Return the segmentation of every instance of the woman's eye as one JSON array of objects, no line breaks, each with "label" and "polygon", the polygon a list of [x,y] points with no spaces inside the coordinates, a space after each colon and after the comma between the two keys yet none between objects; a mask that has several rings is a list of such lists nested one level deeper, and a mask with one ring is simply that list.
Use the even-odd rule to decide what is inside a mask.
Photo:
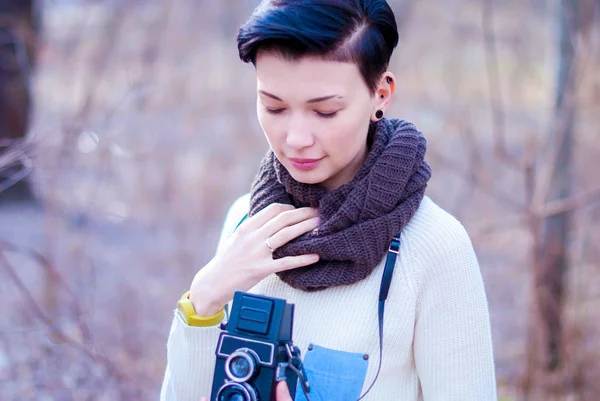
[{"label": "woman's eye", "polygon": [[331,112],[327,112],[329,113],[324,112],[316,111],[317,115],[324,118],[334,118],[337,113],[337,111]]},{"label": "woman's eye", "polygon": [[266,111],[270,114],[279,114],[285,110],[285,109],[282,108],[278,109],[268,108],[267,106]]}]

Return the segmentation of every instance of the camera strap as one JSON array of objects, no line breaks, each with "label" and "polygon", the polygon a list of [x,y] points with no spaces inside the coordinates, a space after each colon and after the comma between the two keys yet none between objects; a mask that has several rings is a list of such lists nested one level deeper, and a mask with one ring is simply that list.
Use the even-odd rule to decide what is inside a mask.
[{"label": "camera strap", "polygon": [[363,399],[370,390],[371,390],[379,376],[381,368],[383,351],[383,328],[384,316],[385,302],[388,296],[389,291],[398,253],[399,253],[400,243],[400,233],[392,238],[388,251],[380,288],[379,296],[378,311],[379,339],[379,363],[376,375],[373,381],[363,395],[359,397],[357,401]]},{"label": "camera strap", "polygon": [[300,349],[294,345],[290,342],[285,345],[288,358],[287,368],[291,369],[296,375],[304,393],[308,401],[310,401],[308,394],[310,391],[310,385],[308,381],[301,356]]}]

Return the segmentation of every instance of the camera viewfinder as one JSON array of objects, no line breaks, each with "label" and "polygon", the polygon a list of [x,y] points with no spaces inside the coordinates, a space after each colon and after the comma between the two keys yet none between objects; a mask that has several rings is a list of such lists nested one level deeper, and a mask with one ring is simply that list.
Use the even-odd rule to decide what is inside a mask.
[{"label": "camera viewfinder", "polygon": [[242,306],[241,306],[239,319],[237,323],[237,329],[253,333],[264,335],[268,333],[272,314],[273,301],[245,296],[242,299]]}]

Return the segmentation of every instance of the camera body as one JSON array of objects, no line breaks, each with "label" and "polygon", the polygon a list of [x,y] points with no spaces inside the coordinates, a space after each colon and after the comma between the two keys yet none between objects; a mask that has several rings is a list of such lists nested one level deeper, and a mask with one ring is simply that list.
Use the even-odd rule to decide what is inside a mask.
[{"label": "camera body", "polygon": [[265,401],[274,400],[276,382],[285,379],[293,399],[295,395],[298,378],[292,369],[287,369],[292,356],[299,358],[299,351],[292,343],[292,337],[294,306],[281,299],[246,293],[238,291],[234,296],[230,318],[220,335],[216,349],[216,363],[210,401]]}]

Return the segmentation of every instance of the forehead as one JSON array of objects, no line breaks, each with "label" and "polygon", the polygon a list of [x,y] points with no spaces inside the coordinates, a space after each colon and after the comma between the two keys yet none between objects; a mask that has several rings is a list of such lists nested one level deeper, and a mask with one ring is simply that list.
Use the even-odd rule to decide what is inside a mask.
[{"label": "forehead", "polygon": [[366,85],[362,84],[362,78],[358,69],[354,63],[332,61],[317,57],[304,57],[294,60],[287,59],[275,52],[258,52],[256,59],[257,85],[259,90],[263,90],[277,95],[294,97],[327,95],[336,94],[346,96],[362,91],[361,85],[367,91]]}]

